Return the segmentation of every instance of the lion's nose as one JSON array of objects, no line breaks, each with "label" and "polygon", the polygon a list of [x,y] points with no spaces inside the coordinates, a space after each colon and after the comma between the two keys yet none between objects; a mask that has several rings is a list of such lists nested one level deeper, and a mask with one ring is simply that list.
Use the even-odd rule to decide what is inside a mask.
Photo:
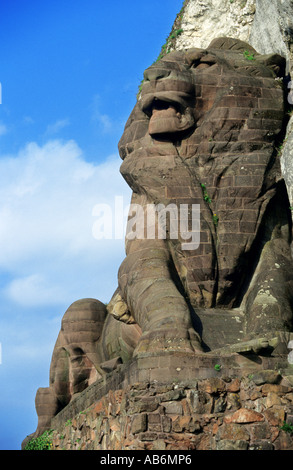
[{"label": "lion's nose", "polygon": [[157,67],[151,67],[147,69],[146,69],[144,73],[144,79],[150,81],[152,80],[156,80],[168,77],[170,75],[171,71],[163,68]]}]

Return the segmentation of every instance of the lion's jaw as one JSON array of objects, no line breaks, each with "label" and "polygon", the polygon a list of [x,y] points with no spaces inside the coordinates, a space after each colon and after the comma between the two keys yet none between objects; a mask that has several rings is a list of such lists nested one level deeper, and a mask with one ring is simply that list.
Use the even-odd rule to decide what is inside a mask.
[{"label": "lion's jaw", "polygon": [[181,132],[186,131],[194,126],[194,122],[195,122],[193,114],[190,108],[186,108],[183,113],[177,109],[173,104],[166,103],[158,100],[154,102],[152,109],[152,114],[150,119],[149,128],[149,133],[151,136],[171,134],[177,134]]},{"label": "lion's jaw", "polygon": [[141,93],[140,105],[142,110],[149,118],[149,134],[153,137],[164,136],[169,137],[172,135],[177,137],[179,133],[186,132],[195,126],[194,105],[195,89],[192,76],[189,71],[170,70],[170,64],[166,64],[162,69],[162,64],[159,66],[154,65],[145,71],[145,79]]}]

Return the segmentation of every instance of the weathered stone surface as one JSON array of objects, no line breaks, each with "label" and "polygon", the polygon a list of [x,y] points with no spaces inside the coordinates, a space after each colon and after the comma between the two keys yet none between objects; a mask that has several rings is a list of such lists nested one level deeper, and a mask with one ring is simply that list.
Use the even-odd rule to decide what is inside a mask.
[{"label": "weathered stone surface", "polygon": [[251,380],[257,385],[261,385],[267,383],[274,384],[278,384],[281,380],[281,376],[279,372],[278,371],[270,370],[264,370],[256,373],[251,376]]},{"label": "weathered stone surface", "polygon": [[[87,450],[85,449],[101,450],[216,450],[293,450],[292,435],[280,429],[285,421],[290,426],[293,412],[293,405],[285,407],[275,404],[259,413],[257,409],[257,400],[251,400],[252,395],[262,391],[260,387],[250,380],[250,396],[244,396],[240,401],[240,409],[233,413],[226,409],[221,412],[214,407],[208,412],[199,412],[193,409],[192,383],[168,385],[168,391],[165,384],[149,383],[124,387],[123,390],[110,391],[102,398],[81,413],[77,413],[66,422],[60,422],[53,434],[53,449]],[[137,404],[156,397],[159,402],[163,402],[166,391],[180,392],[174,395],[172,414],[163,405],[155,412],[151,410],[137,413]],[[220,390],[216,392],[210,388],[210,380],[206,379],[207,384],[203,388],[210,391],[200,398],[211,402],[215,405],[218,400],[227,399],[232,392]],[[121,402],[125,398],[125,408],[123,413],[108,404],[116,400]],[[246,379],[238,379],[240,391],[248,386]],[[283,390],[284,396],[291,392]],[[260,395],[265,399],[267,395]],[[180,414],[173,414],[179,410]]]},{"label": "weathered stone surface", "polygon": [[181,403],[175,402],[164,403],[165,409],[167,414],[182,415],[183,413],[183,411]]},{"label": "weathered stone surface", "polygon": [[275,440],[274,445],[274,449],[277,450],[291,450],[292,448],[293,440],[292,435],[289,435],[289,434],[282,431],[279,434],[278,438]]},{"label": "weathered stone surface", "polygon": [[250,448],[250,450],[266,451],[270,451],[274,450],[274,448],[273,444],[265,440],[258,440],[260,441],[255,441],[255,442]]},{"label": "weathered stone surface", "polygon": [[265,422],[266,423],[260,422],[262,423],[258,423],[251,426],[251,437],[252,437],[254,441],[263,440],[270,440],[271,438],[271,427],[269,423]]},{"label": "weathered stone surface", "polygon": [[204,381],[200,381],[198,385],[199,390],[202,390],[210,394],[214,394],[225,391],[226,389],[226,385],[224,381],[220,378],[211,378]]},{"label": "weathered stone surface", "polygon": [[248,450],[249,443],[244,440],[238,440],[234,441],[225,439],[222,439],[217,445],[217,450],[227,451],[230,450],[234,451],[239,450]]},{"label": "weathered stone surface", "polygon": [[244,441],[249,441],[249,433],[247,429],[240,424],[236,423],[224,423],[219,429],[219,430],[217,434],[217,438],[221,440],[228,440],[233,442],[241,440]]},{"label": "weathered stone surface", "polygon": [[226,386],[227,391],[232,392],[239,392],[240,388],[240,381],[237,377],[236,379],[232,380],[230,384],[229,382]]},{"label": "weathered stone surface", "polygon": [[227,410],[233,410],[241,408],[241,406],[240,397],[238,393],[229,393],[227,397]]},{"label": "weathered stone surface", "polygon": [[292,29],[293,24],[292,20],[293,16],[293,3],[289,0],[281,1],[277,0],[273,0],[268,3],[264,0],[256,0],[256,6],[255,15],[250,34],[249,42],[262,54],[278,53],[285,57],[286,57],[288,66],[287,71],[288,73],[293,64],[292,59],[293,30]]},{"label": "weathered stone surface", "polygon": [[275,407],[274,409],[268,409],[264,411],[264,415],[270,425],[275,426],[281,427],[284,422],[285,418],[285,413],[284,408],[280,408]]},{"label": "weathered stone surface", "polygon": [[286,385],[276,384],[267,383],[263,385],[262,389],[262,393],[265,395],[266,395],[271,392],[272,392],[278,395],[282,395],[288,393],[290,390],[291,392],[291,387],[285,386]]},{"label": "weathered stone surface", "polygon": [[225,422],[228,423],[251,423],[255,422],[264,421],[264,419],[263,415],[255,411],[249,409],[243,408],[241,408],[232,414],[225,417]]},{"label": "weathered stone surface", "polygon": [[147,414],[142,413],[134,417],[132,424],[131,430],[132,434],[136,434],[138,433],[145,432],[147,429]]},{"label": "weathered stone surface", "polygon": [[273,392],[269,392],[267,395],[267,397],[265,403],[266,407],[269,408],[275,405],[277,405],[281,406],[282,404],[281,398],[277,394]]}]

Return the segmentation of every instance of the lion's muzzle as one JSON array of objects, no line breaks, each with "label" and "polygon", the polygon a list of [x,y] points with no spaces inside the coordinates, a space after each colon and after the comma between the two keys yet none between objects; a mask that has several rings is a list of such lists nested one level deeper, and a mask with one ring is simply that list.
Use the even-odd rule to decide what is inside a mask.
[{"label": "lion's muzzle", "polygon": [[140,103],[142,111],[150,118],[149,127],[149,134],[152,136],[178,134],[193,127],[195,122],[194,116],[192,110],[194,106],[195,89],[192,77],[188,71],[168,70],[161,67],[151,66],[145,73],[145,80],[142,89]]}]

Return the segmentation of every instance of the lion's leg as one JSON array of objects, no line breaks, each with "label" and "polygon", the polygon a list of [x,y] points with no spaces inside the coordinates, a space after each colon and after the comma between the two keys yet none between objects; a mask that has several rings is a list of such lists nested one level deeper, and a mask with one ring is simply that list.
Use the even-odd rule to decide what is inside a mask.
[{"label": "lion's leg", "polygon": [[268,338],[278,335],[278,333],[292,330],[292,306],[293,294],[292,263],[289,244],[282,237],[268,241],[265,245],[260,258],[259,264],[245,300],[245,307],[247,319],[246,326],[246,330],[248,337],[260,337],[264,336]]},{"label": "lion's leg", "polygon": [[193,330],[189,308],[184,298],[178,290],[172,278],[170,267],[170,255],[162,240],[136,240],[131,243],[130,250],[119,271],[119,283],[122,294],[130,308],[132,314],[142,331],[142,336],[135,354],[141,354],[147,351],[179,351],[192,352],[201,350],[199,335]]}]

